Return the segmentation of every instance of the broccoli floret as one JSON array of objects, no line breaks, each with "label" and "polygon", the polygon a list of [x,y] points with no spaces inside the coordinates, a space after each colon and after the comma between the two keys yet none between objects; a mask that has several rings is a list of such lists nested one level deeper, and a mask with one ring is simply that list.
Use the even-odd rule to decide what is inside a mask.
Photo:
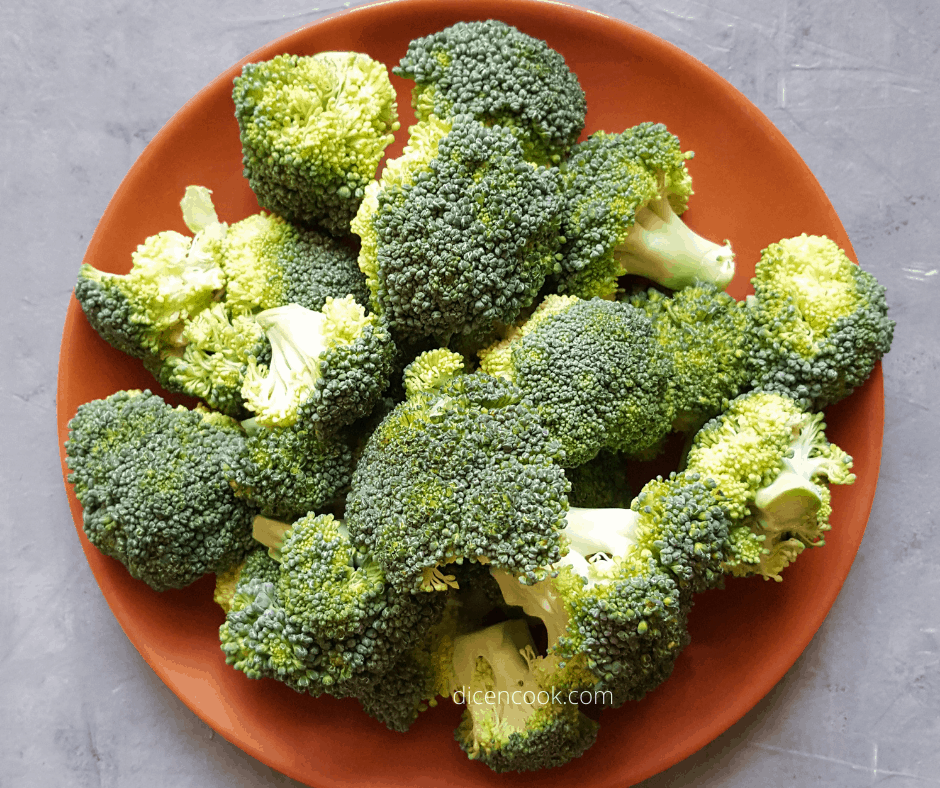
[{"label": "broccoli floret", "polygon": [[531,635],[523,620],[511,620],[455,638],[453,646],[454,692],[467,706],[456,734],[457,741],[470,758],[484,763],[496,772],[536,770],[560,766],[583,754],[595,741],[598,725],[581,712],[576,702],[570,702],[566,692],[558,696],[556,689],[537,666],[539,662]]},{"label": "broccoli floret", "polygon": [[562,56],[543,41],[527,35],[500,21],[489,20],[478,22],[461,22],[434,34],[414,40],[393,73],[416,82],[412,95],[412,103],[419,121],[433,115],[444,118],[467,114],[488,125],[498,124],[509,129],[520,141],[528,159],[541,164],[556,164],[565,157],[585,126],[586,98],[576,76],[568,68]]},{"label": "broccoli floret", "polygon": [[181,202],[184,218],[194,237],[171,231],[162,232],[148,238],[133,252],[131,271],[122,275],[101,271],[86,263],[82,265],[75,290],[75,295],[91,325],[101,337],[118,350],[138,358],[159,360],[169,353],[178,351],[184,343],[181,335],[185,322],[210,305],[220,294],[226,282],[221,264],[221,249],[227,226],[218,221],[207,188],[190,186]]},{"label": "broccoli floret", "polygon": [[492,569],[507,602],[544,621],[548,637],[548,666],[555,665],[554,679],[559,686],[595,690],[607,705],[619,706],[627,700],[638,699],[668,678],[678,653],[688,643],[687,614],[693,594],[719,585],[731,520],[714,483],[692,472],[649,481],[629,509],[569,509],[564,533],[569,551],[553,568],[555,576],[526,587],[508,572]]},{"label": "broccoli floret", "polygon": [[444,348],[439,348],[419,354],[405,369],[403,373],[403,383],[406,397],[411,398],[421,391],[429,392],[439,388],[455,377],[466,372],[467,363],[465,358],[460,354]]},{"label": "broccoli floret", "polygon": [[223,249],[222,265],[227,278],[225,302],[233,314],[250,314],[292,303],[314,310],[322,309],[328,297],[341,298],[350,295],[364,307],[369,307],[369,293],[364,276],[358,267],[358,253],[335,239],[310,230],[297,227],[276,215],[260,212],[229,226]]},{"label": "broccoli floret", "polygon": [[544,575],[544,568],[560,557],[557,531],[564,522],[568,484],[558,463],[561,447],[550,438],[518,390],[510,384],[483,374],[461,375],[434,392],[420,391],[389,414],[371,437],[356,468],[346,506],[346,522],[351,534],[368,547],[392,584],[404,590],[439,589],[454,584],[453,577],[442,572],[445,565],[466,560],[487,562],[514,572],[533,582]]},{"label": "broccoli floret", "polygon": [[263,331],[253,317],[244,315],[232,316],[223,303],[214,302],[185,323],[180,336],[182,347],[174,349],[162,359],[145,361],[146,365],[165,389],[198,397],[211,407],[234,417],[239,417],[245,411],[241,392],[249,362],[264,362],[270,354],[270,348]]},{"label": "broccoli floret", "polygon": [[239,580],[230,610],[219,634],[226,661],[252,678],[272,677],[311,695],[326,693],[339,697],[363,694],[387,674],[401,655],[416,645],[441,618],[447,595],[416,595],[398,593],[385,581],[381,571],[357,542],[351,541],[343,524],[329,515],[308,515],[290,525],[260,517],[255,520],[254,537],[270,548],[270,560],[278,563],[276,580],[257,573]]},{"label": "broccoli floret", "polygon": [[678,216],[687,201],[690,188],[685,162],[692,154],[682,152],[678,139],[660,124],[644,123],[618,134],[598,133],[576,146],[567,164],[565,186],[567,199],[562,230],[566,241],[562,249],[561,275],[558,280],[559,291],[587,298],[594,296],[612,298],[617,292],[618,278],[627,274],[641,275],[671,289],[680,289],[698,281],[711,282],[723,290],[734,276],[734,261],[730,246],[716,244],[691,231]]},{"label": "broccoli floret", "polygon": [[122,562],[131,574],[157,590],[183,588],[209,572],[222,572],[243,559],[251,545],[251,521],[255,511],[235,497],[226,477],[224,458],[244,450],[244,435],[237,422],[220,414],[171,406],[148,391],[124,391],[81,405],[69,426],[69,437],[65,447],[71,482],[83,509],[83,528],[90,541],[102,552]]},{"label": "broccoli floret", "polygon": [[686,431],[716,415],[725,403],[746,389],[750,381],[748,332],[751,324],[748,310],[740,303],[711,283],[697,283],[667,296],[652,288],[632,295],[628,302],[647,313],[651,320],[656,340],[673,362],[672,393],[676,411],[673,428],[678,431]]},{"label": "broccoli floret", "polygon": [[572,487],[568,496],[570,506],[581,508],[629,508],[634,497],[628,478],[627,464],[622,453],[601,450],[594,459],[574,468],[566,469],[565,473]]},{"label": "broccoli floret", "polygon": [[753,386],[789,395],[808,408],[821,409],[847,396],[867,379],[878,360],[890,349],[895,323],[888,318],[884,287],[870,274],[852,263],[838,245],[826,237],[802,235],[770,245],[762,252],[752,282],[756,293],[745,301],[754,323],[750,341]]},{"label": "broccoli floret", "polygon": [[309,512],[321,510],[332,502],[349,485],[353,467],[353,453],[343,434],[322,438],[311,424],[301,421],[287,427],[263,427],[253,418],[242,423],[247,432],[246,449],[241,454],[229,458],[227,473],[237,495],[250,503],[266,516],[291,521]]},{"label": "broccoli floret", "polygon": [[828,519],[831,512],[829,484],[853,484],[852,458],[825,438],[823,414],[804,411],[796,400],[778,393],[755,391],[738,397],[718,416],[706,423],[693,439],[686,461],[688,469],[714,479],[725,497],[733,522],[724,570],[739,576],[759,574],[768,579],[781,580],[780,572],[808,546],[821,546],[830,527]]},{"label": "broccoli floret", "polygon": [[217,574],[213,599],[227,614],[233,607],[238,583],[252,577],[257,577],[266,582],[276,582],[278,574],[278,563],[270,558],[268,549],[256,543],[254,547],[248,554],[245,560]]},{"label": "broccoli floret", "polygon": [[336,235],[346,235],[369,182],[374,178],[381,157],[398,127],[396,95],[385,67],[364,54],[349,52],[322,52],[312,56],[279,55],[270,60],[246,65],[234,82],[233,97],[242,145],[244,173],[260,205],[300,225],[319,225]]},{"label": "broccoli floret", "polygon": [[552,437],[561,442],[565,455],[562,465],[573,468],[593,458],[603,448],[635,454],[655,444],[670,431],[674,410],[670,393],[671,362],[654,338],[651,322],[641,311],[627,304],[597,299],[583,300],[569,296],[547,296],[524,324],[507,339],[481,352],[481,370],[492,375],[506,378],[519,387]]},{"label": "broccoli floret", "polygon": [[321,435],[327,435],[369,413],[387,385],[395,349],[383,320],[374,315],[366,315],[363,307],[349,295],[343,299],[328,298],[322,310],[312,311],[294,303],[261,312],[255,318],[264,330],[271,345],[271,363],[267,365],[250,361],[242,391],[246,406],[252,412],[257,423],[266,427],[288,427],[299,422],[312,425]]},{"label": "broccoli floret", "polygon": [[513,322],[521,308],[532,302],[548,274],[554,270],[560,242],[561,180],[556,170],[533,166],[523,159],[520,145],[510,132],[500,127],[488,128],[464,115],[443,122],[435,117],[412,128],[409,144],[401,158],[388,162],[380,180],[371,184],[351,229],[363,239],[358,263],[371,288],[373,309],[385,315],[395,336],[410,340],[432,335],[445,345],[453,334],[469,334],[487,331],[497,322]]}]

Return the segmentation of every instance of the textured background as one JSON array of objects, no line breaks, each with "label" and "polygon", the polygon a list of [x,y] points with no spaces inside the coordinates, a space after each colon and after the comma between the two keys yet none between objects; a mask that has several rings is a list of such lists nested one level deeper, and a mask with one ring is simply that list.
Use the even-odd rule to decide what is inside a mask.
[{"label": "textured background", "polygon": [[[2,494],[0,512],[5,545],[0,562],[0,786],[299,786],[215,735],[158,680],[120,630],[85,563],[62,490],[55,434],[55,369],[65,309],[85,247],[112,193],[149,140],[181,105],[222,70],[272,38],[353,3],[315,8],[296,0],[211,2],[201,0],[65,2],[41,0],[0,6],[0,236],[2,247]],[[885,362],[886,432],[879,489],[866,536],[842,594],[807,651],[769,695],[722,737],[644,786],[940,786],[940,581],[932,531],[937,528],[938,364],[939,233],[935,221],[940,182],[934,151],[940,126],[940,5],[934,0],[643,0],[600,0],[581,4],[647,29],[704,61],[749,97],[795,146],[824,187],[849,233],[861,264],[886,284],[897,331],[894,348]]]}]

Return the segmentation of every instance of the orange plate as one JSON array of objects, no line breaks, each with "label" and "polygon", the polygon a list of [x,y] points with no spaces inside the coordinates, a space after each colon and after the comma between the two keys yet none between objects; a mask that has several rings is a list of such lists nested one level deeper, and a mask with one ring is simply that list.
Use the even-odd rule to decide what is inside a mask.
[{"label": "orange plate", "polygon": [[[324,50],[360,50],[393,67],[411,40],[462,20],[502,19],[560,51],[585,87],[589,105],[586,134],[597,130],[618,131],[643,121],[664,122],[696,156],[690,165],[696,192],[685,218],[695,230],[716,240],[730,239],[737,253],[738,274],[728,291],[743,298],[759,252],[771,242],[800,233],[827,234],[852,254],[848,237],[826,195],[798,154],[763,114],[727,82],[691,56],[642,30],[583,9],[526,0],[405,0],[360,8],[311,24],[260,49],[213,81],[169,121],[144,151],[114,195],[88,247],[85,260],[106,271],[127,272],[132,250],[150,234],[171,228],[185,233],[178,203],[188,183],[212,188],[221,220],[233,222],[259,209],[241,171],[239,138],[230,96],[232,80],[243,64],[287,52],[305,55]],[[856,458],[857,483],[833,489],[833,529],[823,549],[806,551],[781,583],[730,580],[726,590],[701,595],[691,617],[692,643],[680,657],[670,680],[642,701],[603,714],[599,739],[588,755],[557,770],[511,778],[514,785],[578,784],[622,788],[671,766],[718,736],[766,694],[800,655],[824,619],[846,577],[861,540],[875,492],[883,430],[883,388],[880,367],[863,388],[829,411],[830,437]],[[89,563],[116,618],[145,660],[194,713],[234,744],[284,774],[314,786],[475,786],[505,784],[506,779],[467,759],[452,739],[460,710],[448,702],[424,714],[406,735],[390,732],[361,712],[356,701],[302,696],[273,681],[252,681],[226,665],[216,639],[223,614],[213,603],[211,576],[184,590],[157,594],[89,545],[81,531],[81,508],[67,484],[72,513]],[[92,331],[73,298],[66,320],[59,367],[58,428],[62,442],[78,404],[122,389],[156,386],[138,362],[112,349]],[[394,76],[404,130],[412,121],[408,83]],[[399,155],[406,135],[401,132],[388,154]]]}]

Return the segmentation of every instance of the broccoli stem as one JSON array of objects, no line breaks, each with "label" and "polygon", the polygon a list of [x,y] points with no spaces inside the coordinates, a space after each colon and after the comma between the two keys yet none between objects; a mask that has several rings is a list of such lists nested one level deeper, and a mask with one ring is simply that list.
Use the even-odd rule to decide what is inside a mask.
[{"label": "broccoli stem", "polygon": [[757,509],[762,526],[772,531],[779,532],[791,530],[798,530],[800,525],[816,515],[822,503],[819,487],[800,474],[785,470],[770,484],[757,491],[754,502]]},{"label": "broccoli stem", "polygon": [[253,538],[261,544],[267,547],[270,556],[279,563],[282,557],[280,552],[292,525],[260,515],[256,515],[253,521]]},{"label": "broccoli stem", "polygon": [[551,579],[543,580],[532,585],[523,585],[518,578],[503,570],[492,568],[490,572],[497,582],[504,601],[508,605],[521,608],[525,614],[541,620],[545,627],[549,646],[553,646],[568,628],[569,616],[562,597],[555,589]]},{"label": "broccoli stem", "polygon": [[689,286],[698,281],[709,282],[724,290],[734,276],[734,258],[730,245],[718,245],[693,232],[677,215],[666,198],[659,198],[638,209],[633,227],[625,240],[613,253],[625,273],[643,276],[674,290]]}]

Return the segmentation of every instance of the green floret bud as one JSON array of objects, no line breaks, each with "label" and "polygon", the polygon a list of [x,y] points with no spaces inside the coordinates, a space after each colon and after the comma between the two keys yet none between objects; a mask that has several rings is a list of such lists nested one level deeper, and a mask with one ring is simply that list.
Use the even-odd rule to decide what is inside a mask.
[{"label": "green floret bud", "polygon": [[187,586],[208,572],[220,573],[243,560],[251,545],[251,520],[255,511],[236,499],[226,479],[224,458],[244,450],[244,436],[236,422],[219,414],[171,406],[148,391],[126,391],[81,405],[71,423],[66,449],[70,481],[83,508],[83,528],[87,537],[100,551],[122,562],[131,574],[159,591]]},{"label": "green floret bud", "polygon": [[384,322],[375,315],[367,315],[364,308],[350,295],[343,299],[328,298],[322,310],[316,312],[294,303],[261,312],[256,317],[271,345],[271,361],[268,365],[250,362],[242,391],[247,408],[252,411],[258,424],[267,427],[289,427],[301,421],[311,423],[322,435],[327,435],[369,413],[387,385],[395,349]]},{"label": "green floret bud", "polygon": [[823,414],[805,412],[793,398],[771,392],[753,392],[734,399],[722,414],[704,425],[694,438],[687,459],[687,468],[714,480],[726,500],[733,524],[725,570],[737,575],[759,574],[769,579],[781,580],[780,570],[793,561],[803,548],[824,545],[824,533],[830,529],[829,516],[831,512],[829,484],[852,484],[852,458],[825,438]]},{"label": "green floret bud", "polygon": [[558,534],[567,506],[567,481],[558,463],[560,446],[549,438],[533,412],[523,403],[521,393],[510,384],[485,375],[460,375],[438,391],[419,393],[396,407],[371,436],[355,471],[346,508],[346,523],[352,535],[365,544],[383,568],[390,582],[403,590],[436,590],[455,583],[443,570],[446,565],[468,560],[504,567],[532,583],[546,575],[546,567],[560,558]]},{"label": "green floret bud", "polygon": [[412,95],[412,104],[419,121],[434,115],[442,118],[465,114],[489,125],[498,124],[508,129],[519,139],[527,159],[540,164],[557,164],[565,157],[584,127],[586,107],[585,95],[575,75],[568,69],[563,57],[544,42],[523,33],[497,19],[478,22],[461,22],[429,36],[414,40],[393,73],[416,82]]},{"label": "green floret bud", "polygon": [[619,277],[629,274],[643,276],[669,289],[680,289],[699,281],[709,282],[724,290],[734,275],[734,257],[729,245],[719,245],[695,233],[679,218],[691,189],[684,163],[692,154],[682,152],[677,139],[660,124],[645,123],[618,134],[599,132],[576,147],[567,165],[565,186],[567,198],[562,229],[566,241],[562,249],[561,275],[558,280],[559,291],[583,297],[613,298],[617,292]]},{"label": "green floret bud", "polygon": [[308,229],[298,228],[276,215],[260,212],[230,226],[224,243],[222,264],[227,278],[225,303],[235,315],[250,314],[296,302],[307,309],[320,310],[328,297],[339,298],[351,295],[363,306],[369,306],[369,296],[364,276],[358,269],[357,254],[337,240]]},{"label": "green floret bud", "polygon": [[553,685],[547,683],[539,668],[533,640],[525,622],[521,620],[510,620],[483,630],[458,637],[454,642],[453,664],[457,690],[467,707],[456,733],[456,739],[469,758],[484,763],[496,772],[530,771],[560,766],[583,754],[595,741],[598,725],[581,713],[576,702],[569,702],[566,696],[556,700]]},{"label": "green floret bud", "polygon": [[351,52],[322,52],[313,56],[279,55],[270,60],[246,65],[234,81],[233,98],[241,135],[244,171],[260,205],[299,225],[321,225],[335,235],[345,235],[386,148],[393,140],[393,132],[399,128],[396,98],[385,67],[364,54]]},{"label": "green floret bud", "polygon": [[752,281],[756,293],[746,300],[754,324],[749,337],[753,386],[789,395],[807,407],[821,409],[847,396],[867,379],[878,360],[890,349],[895,323],[888,318],[884,287],[871,275],[852,263],[838,245],[824,236],[809,236],[805,234],[769,246],[763,252]]},{"label": "green floret bud", "polygon": [[242,455],[230,459],[227,473],[236,495],[245,500],[269,517],[291,520],[312,511],[323,509],[336,499],[349,484],[354,463],[352,451],[342,434],[322,438],[311,424],[300,422],[290,426],[266,428],[259,425],[255,419],[249,419],[242,423],[247,432],[246,449]]},{"label": "green floret bud", "polygon": [[676,413],[673,429],[685,431],[716,415],[726,401],[734,398],[746,388],[750,381],[748,332],[751,326],[749,312],[743,305],[712,284],[698,283],[667,296],[652,288],[631,296],[628,301],[650,317],[657,342],[671,359],[673,367],[672,392]]},{"label": "green floret bud", "polygon": [[564,467],[575,467],[592,459],[603,448],[635,454],[655,444],[669,432],[674,415],[669,385],[673,370],[665,352],[657,345],[649,319],[639,310],[627,304],[594,299],[586,300],[561,296],[548,296],[522,327],[500,343],[481,352],[481,368],[485,373],[509,379],[520,388],[552,437],[560,442],[565,450]]},{"label": "green floret bud", "polygon": [[446,344],[453,334],[483,334],[499,323],[509,323],[534,299],[548,274],[554,269],[560,241],[560,177],[555,170],[536,167],[523,160],[517,140],[503,127],[488,128],[464,115],[443,123],[434,117],[412,129],[415,140],[401,162],[389,163],[380,182],[367,197],[352,229],[363,239],[359,262],[373,292],[373,308],[385,316],[394,334],[408,341],[431,336]]},{"label": "green floret bud", "polygon": [[210,305],[218,296],[225,284],[224,273],[220,265],[221,246],[228,227],[218,221],[207,188],[190,186],[181,203],[187,224],[196,235],[192,237],[173,231],[165,231],[149,237],[132,254],[130,272],[122,275],[101,271],[86,263],[82,265],[75,290],[75,295],[93,328],[111,345],[125,353],[142,359],[159,358],[182,347],[181,335],[185,322]]},{"label": "green floret bud", "polygon": [[403,379],[406,396],[410,398],[419,392],[429,392],[439,388],[458,375],[465,374],[467,364],[465,358],[460,354],[443,348],[422,352],[405,369],[403,373]]}]

